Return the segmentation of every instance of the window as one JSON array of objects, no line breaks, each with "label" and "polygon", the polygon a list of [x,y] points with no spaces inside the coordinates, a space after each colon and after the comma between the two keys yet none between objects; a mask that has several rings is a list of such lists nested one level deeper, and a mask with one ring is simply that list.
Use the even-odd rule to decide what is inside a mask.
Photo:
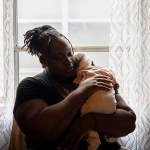
[{"label": "window", "polygon": [[112,0],[53,0],[19,0],[15,3],[17,3],[17,11],[16,16],[17,23],[16,27],[17,31],[16,40],[16,48],[17,54],[19,51],[19,80],[22,80],[26,76],[33,75],[41,70],[41,66],[36,57],[26,54],[26,52],[21,52],[20,46],[21,48],[23,45],[23,35],[26,31],[30,29],[44,24],[48,24],[54,27],[59,31],[65,35],[71,42],[75,48],[76,51],[83,51],[96,62],[96,64],[108,67],[108,57],[109,35],[111,4]]}]

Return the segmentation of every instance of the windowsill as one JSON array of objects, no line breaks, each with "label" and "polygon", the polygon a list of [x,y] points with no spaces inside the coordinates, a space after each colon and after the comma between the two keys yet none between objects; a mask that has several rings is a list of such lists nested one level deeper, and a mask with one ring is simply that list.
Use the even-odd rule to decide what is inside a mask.
[{"label": "windowsill", "polygon": [[[73,47],[76,53],[77,52],[82,52],[80,51],[85,52],[109,52],[109,46],[108,45],[104,45],[102,46],[73,46]],[[19,45],[15,47],[15,51],[20,52],[25,52],[26,50],[26,48],[23,48],[22,50],[21,45],[20,47]]]}]

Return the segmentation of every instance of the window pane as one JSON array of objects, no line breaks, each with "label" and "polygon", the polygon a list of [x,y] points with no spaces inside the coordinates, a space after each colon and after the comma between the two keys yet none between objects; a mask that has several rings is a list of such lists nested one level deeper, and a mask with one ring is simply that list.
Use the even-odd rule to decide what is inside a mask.
[{"label": "window pane", "polygon": [[73,45],[78,46],[104,46],[109,45],[109,24],[107,23],[69,23],[69,27],[68,36]]},{"label": "window pane", "polygon": [[[33,56],[32,56],[26,52],[19,52],[19,81],[20,81],[26,77],[33,76],[41,72],[42,72],[43,69],[37,57]],[[109,57],[108,52],[85,52],[86,56],[94,61],[95,65],[101,66],[104,67],[108,67],[108,64],[109,60],[108,62]]]},{"label": "window pane", "polygon": [[20,82],[23,78],[32,76],[36,74],[41,72],[43,69],[41,66],[40,61],[39,63],[38,57],[34,56],[31,55],[26,52],[19,52],[19,80]]},{"label": "window pane", "polygon": [[109,65],[109,52],[85,52],[86,56],[92,60],[93,60],[94,64],[98,66],[105,67],[107,67],[108,69]]},{"label": "window pane", "polygon": [[19,0],[17,1],[18,5],[18,19],[41,19],[58,18],[62,18],[62,0]]},{"label": "window pane", "polygon": [[[27,31],[35,27],[44,25],[48,24],[52,26],[69,38],[73,46],[109,46],[109,40],[110,12],[111,4],[112,0],[55,0],[18,0],[17,21],[18,25],[17,26],[17,44],[22,47],[24,43],[23,41],[24,39],[23,35]],[[37,57],[31,55],[26,52],[19,52],[19,81],[26,77],[35,75],[43,70],[39,62]],[[96,64],[101,66],[108,67],[108,52],[86,52],[86,55],[93,59]]]},{"label": "window pane", "polygon": [[106,19],[110,19],[111,5],[112,0],[71,0],[67,1],[69,2],[69,18],[89,18]]},{"label": "window pane", "polygon": [[76,46],[84,45],[86,46],[90,45],[90,46],[94,45],[95,46],[104,46],[109,45],[109,31],[110,21],[111,7],[112,0],[56,0],[18,0],[18,12],[17,10],[18,20],[18,36],[17,45],[21,46],[22,44],[23,46],[23,34],[28,30],[41,25],[48,24],[49,24],[65,35],[66,37],[70,38],[71,42]]}]

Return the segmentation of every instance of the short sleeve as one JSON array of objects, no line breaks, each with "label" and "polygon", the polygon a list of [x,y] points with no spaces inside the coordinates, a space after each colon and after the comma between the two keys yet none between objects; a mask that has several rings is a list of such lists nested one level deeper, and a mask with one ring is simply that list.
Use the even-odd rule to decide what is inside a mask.
[{"label": "short sleeve", "polygon": [[42,93],[43,91],[42,85],[41,87],[39,82],[38,84],[38,81],[35,79],[31,77],[29,77],[25,79],[20,82],[18,86],[16,94],[16,98],[15,102],[14,111],[16,110],[16,107],[25,101],[38,98],[44,98]]}]

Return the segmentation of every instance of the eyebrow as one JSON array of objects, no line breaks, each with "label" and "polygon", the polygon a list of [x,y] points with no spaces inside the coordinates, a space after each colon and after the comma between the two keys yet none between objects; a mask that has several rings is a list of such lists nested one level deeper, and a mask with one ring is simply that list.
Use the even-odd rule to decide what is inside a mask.
[{"label": "eyebrow", "polygon": [[[72,47],[71,47],[66,50],[72,50],[73,51]],[[56,50],[56,53],[60,53],[60,51],[58,50]]]}]

